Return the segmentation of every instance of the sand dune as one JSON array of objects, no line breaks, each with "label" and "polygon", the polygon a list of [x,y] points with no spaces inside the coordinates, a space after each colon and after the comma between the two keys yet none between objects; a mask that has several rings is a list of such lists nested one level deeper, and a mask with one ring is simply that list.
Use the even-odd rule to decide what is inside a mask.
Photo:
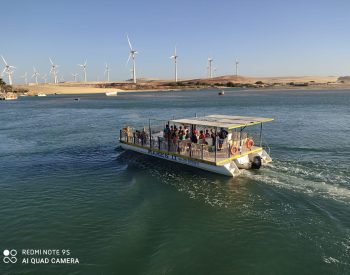
[{"label": "sand dune", "polygon": [[56,84],[58,85],[50,84],[28,85],[19,85],[15,87],[23,88],[29,90],[29,95],[33,95],[41,93],[48,94],[85,94],[100,93],[104,93],[114,91],[122,91],[122,90],[114,88],[99,88],[95,87],[96,83],[88,84],[79,84],[64,83],[60,84]]},{"label": "sand dune", "polygon": [[[290,76],[268,77],[258,77],[242,76],[228,75],[210,78],[192,79],[182,80],[177,83],[182,85],[174,85],[175,83],[171,80],[158,80],[154,79],[150,80],[143,79],[139,79],[136,85],[129,82],[90,82],[86,83],[72,82],[67,82],[58,84],[20,85],[15,85],[16,88],[21,88],[29,90],[29,95],[35,95],[40,93],[51,94],[79,94],[104,93],[114,91],[122,92],[125,91],[131,92],[132,91],[158,91],[184,89],[193,89],[206,87],[208,85],[218,85],[225,86],[228,82],[244,84],[251,84],[252,87],[260,88],[269,87],[279,88],[298,89],[288,84],[292,83],[308,83],[308,89],[317,88],[319,89],[328,88],[330,84],[339,88],[350,88],[349,83],[343,81],[339,82],[339,77],[335,76]],[[255,85],[258,81],[263,83],[265,85]]]}]

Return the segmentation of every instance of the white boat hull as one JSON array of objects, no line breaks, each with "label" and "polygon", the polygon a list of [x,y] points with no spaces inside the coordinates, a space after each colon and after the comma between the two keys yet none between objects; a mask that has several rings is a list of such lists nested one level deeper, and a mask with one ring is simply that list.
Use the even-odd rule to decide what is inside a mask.
[{"label": "white boat hull", "polygon": [[107,97],[108,96],[117,96],[118,94],[119,93],[115,91],[113,92],[107,92],[105,93]]},{"label": "white boat hull", "polygon": [[245,156],[231,161],[223,165],[216,165],[202,160],[185,157],[182,157],[176,154],[173,154],[157,150],[121,143],[121,147],[126,150],[130,150],[138,152],[147,155],[183,164],[204,170],[215,173],[233,177],[241,174],[240,169],[249,169],[250,167],[251,160],[254,156],[259,155],[262,157],[262,163],[263,165],[271,161],[271,158],[268,159],[263,156],[268,154],[264,150],[255,154],[251,157]]}]

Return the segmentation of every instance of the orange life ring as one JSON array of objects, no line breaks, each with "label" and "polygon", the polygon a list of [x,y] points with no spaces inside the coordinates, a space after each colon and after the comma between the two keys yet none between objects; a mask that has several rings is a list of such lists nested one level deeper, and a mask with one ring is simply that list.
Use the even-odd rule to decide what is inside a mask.
[{"label": "orange life ring", "polygon": [[254,146],[254,142],[253,139],[248,139],[246,143],[246,147],[249,149],[250,149]]},{"label": "orange life ring", "polygon": [[238,148],[236,146],[232,145],[231,147],[231,151],[230,149],[232,155],[234,155],[238,150]]}]

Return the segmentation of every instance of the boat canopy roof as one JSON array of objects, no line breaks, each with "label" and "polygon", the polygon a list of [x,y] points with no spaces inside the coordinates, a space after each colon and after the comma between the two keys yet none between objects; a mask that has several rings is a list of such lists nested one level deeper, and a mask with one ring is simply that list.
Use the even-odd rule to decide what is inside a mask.
[{"label": "boat canopy roof", "polygon": [[258,124],[273,121],[273,118],[253,117],[237,116],[221,115],[215,114],[216,115],[211,115],[200,117],[187,118],[181,119],[171,120],[172,123],[177,123],[187,125],[198,125],[212,127],[231,129],[239,128]]}]

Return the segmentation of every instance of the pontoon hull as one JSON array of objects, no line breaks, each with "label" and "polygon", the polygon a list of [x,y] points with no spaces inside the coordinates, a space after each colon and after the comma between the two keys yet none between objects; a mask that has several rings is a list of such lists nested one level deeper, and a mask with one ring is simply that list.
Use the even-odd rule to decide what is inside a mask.
[{"label": "pontoon hull", "polygon": [[249,169],[251,165],[251,159],[257,155],[261,156],[263,165],[271,161],[271,159],[265,151],[263,150],[250,156],[244,156],[231,161],[225,164],[221,165],[216,165],[212,163],[198,159],[189,158],[184,156],[180,156],[177,154],[168,153],[160,150],[146,148],[139,146],[132,145],[124,143],[121,143],[121,147],[126,150],[129,150],[141,153],[147,155],[183,164],[204,170],[211,172],[228,176],[232,177],[236,176],[240,174],[240,169]]}]

